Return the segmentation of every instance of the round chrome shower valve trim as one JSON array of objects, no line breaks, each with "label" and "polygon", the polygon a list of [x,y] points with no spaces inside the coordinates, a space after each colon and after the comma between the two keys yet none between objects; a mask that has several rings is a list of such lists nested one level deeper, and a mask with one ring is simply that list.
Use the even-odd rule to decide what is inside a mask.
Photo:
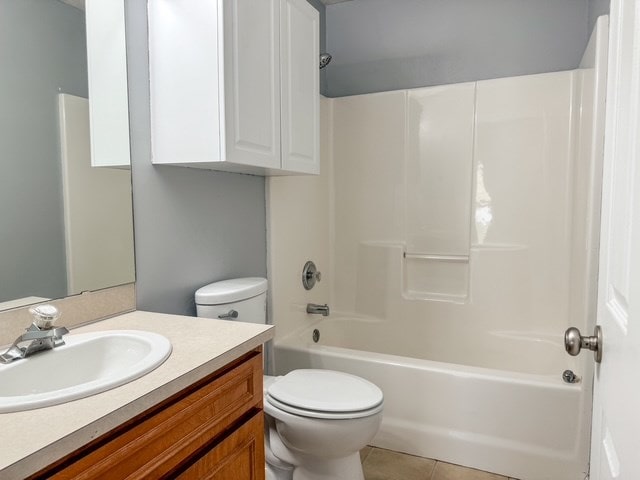
[{"label": "round chrome shower valve trim", "polygon": [[321,281],[321,272],[318,271],[313,261],[307,261],[303,267],[302,278],[302,283],[305,289],[308,290],[312,289],[316,283]]}]

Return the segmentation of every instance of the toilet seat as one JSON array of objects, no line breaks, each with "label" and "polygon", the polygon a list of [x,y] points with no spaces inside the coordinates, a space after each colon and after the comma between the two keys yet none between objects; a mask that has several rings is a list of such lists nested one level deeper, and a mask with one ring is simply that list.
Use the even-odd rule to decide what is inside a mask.
[{"label": "toilet seat", "polygon": [[264,399],[275,408],[299,416],[322,419],[350,419],[366,417],[380,412],[383,407],[383,395],[381,390],[375,385],[359,377],[341,372],[315,369],[300,369],[291,372],[269,385]]},{"label": "toilet seat", "polygon": [[[354,419],[366,417],[373,415],[382,411],[384,407],[382,403],[370,410],[347,412],[331,412],[310,410],[296,407],[280,402],[267,395],[266,398],[266,402],[273,407],[284,412],[303,417],[320,419],[335,420]],[[264,410],[268,413],[270,410],[268,408]]]}]

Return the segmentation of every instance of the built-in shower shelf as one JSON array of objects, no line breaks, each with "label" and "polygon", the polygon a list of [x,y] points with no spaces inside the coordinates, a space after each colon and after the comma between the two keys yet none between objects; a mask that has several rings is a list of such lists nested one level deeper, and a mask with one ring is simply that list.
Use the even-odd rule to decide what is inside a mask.
[{"label": "built-in shower shelf", "polygon": [[403,257],[406,259],[413,259],[426,260],[446,262],[465,263],[469,263],[469,255],[452,255],[430,254],[425,254],[404,252]]},{"label": "built-in shower shelf", "polygon": [[528,250],[531,246],[524,244],[508,244],[488,243],[486,244],[475,244],[471,246],[471,250],[477,252],[483,252],[502,251],[506,252],[521,251]]},{"label": "built-in shower shelf", "polygon": [[456,303],[463,303],[468,299],[469,283],[469,271],[470,255],[420,253],[404,252],[403,254],[403,297],[410,300],[441,301]]},{"label": "built-in shower shelf", "polygon": [[429,292],[409,290],[402,293],[402,297],[404,300],[417,301],[444,302],[454,304],[466,304],[469,297],[467,293],[458,295],[454,294],[445,294]]}]

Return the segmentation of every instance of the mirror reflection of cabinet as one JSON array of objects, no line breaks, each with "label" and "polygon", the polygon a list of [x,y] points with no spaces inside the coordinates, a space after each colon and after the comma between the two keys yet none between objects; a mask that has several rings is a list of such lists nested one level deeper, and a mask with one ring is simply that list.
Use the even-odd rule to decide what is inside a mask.
[{"label": "mirror reflection of cabinet", "polygon": [[124,0],[85,0],[87,42],[89,106],[91,131],[91,165],[95,167],[130,167],[130,154],[125,30]]},{"label": "mirror reflection of cabinet", "polygon": [[[3,107],[0,111],[0,265],[0,310],[79,293],[86,287],[68,288],[68,248],[74,249],[66,239],[62,179],[63,173],[58,104],[59,93],[87,98],[88,93],[85,14],[82,0],[0,0],[0,63],[3,73],[0,77],[0,91]],[[126,137],[115,141],[114,129],[106,132],[99,122],[92,122],[92,136],[96,139],[101,135],[111,141],[102,143],[104,149],[120,145],[117,153],[104,152],[122,166],[129,165],[128,113],[126,97],[117,99],[113,93],[104,93],[91,87],[90,102],[119,104],[109,115],[109,120],[123,127]],[[116,48],[112,59],[103,55],[102,71],[112,86],[126,93],[126,77],[124,48]],[[118,234],[122,244],[127,244],[127,267],[115,283],[134,282],[132,228]],[[85,237],[106,231],[108,222],[99,222],[83,226],[79,234]],[[108,4],[117,12],[123,12],[124,0],[87,0],[89,9],[95,4]],[[122,182],[126,188],[110,194],[126,196],[125,201],[131,203],[130,174],[125,170],[119,171],[128,177]],[[97,275],[91,290],[114,286],[114,279]],[[124,45],[124,29],[116,29],[117,37],[103,39],[102,45]],[[103,270],[90,259],[85,259],[83,267],[100,274]],[[85,213],[95,220],[105,216],[85,204]],[[109,29],[109,18],[104,14],[99,23],[103,29]],[[124,221],[132,224],[130,207]],[[118,65],[111,77],[107,73],[114,64]],[[92,163],[90,156],[86,155],[86,164]],[[106,172],[111,168],[95,168]]]},{"label": "mirror reflection of cabinet", "polygon": [[130,282],[134,275],[132,224],[131,180],[129,171],[117,168],[96,168],[87,160],[90,156],[89,139],[89,103],[86,99],[67,94],[59,94],[63,199],[68,292],[94,291],[108,285],[119,285]]}]

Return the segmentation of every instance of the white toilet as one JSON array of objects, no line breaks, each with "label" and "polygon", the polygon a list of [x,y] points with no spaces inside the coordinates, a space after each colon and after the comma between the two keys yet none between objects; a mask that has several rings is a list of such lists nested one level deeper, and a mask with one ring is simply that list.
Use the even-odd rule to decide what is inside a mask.
[{"label": "white toilet", "polygon": [[[264,377],[265,444],[267,480],[364,480],[359,454],[360,450],[372,440],[379,428],[382,417],[383,395],[378,387],[362,378],[341,372],[317,369],[293,370],[282,377]],[[266,302],[267,280],[262,278],[240,278],[213,283],[199,289],[195,296],[198,317],[219,318],[257,323],[266,323]]]}]

